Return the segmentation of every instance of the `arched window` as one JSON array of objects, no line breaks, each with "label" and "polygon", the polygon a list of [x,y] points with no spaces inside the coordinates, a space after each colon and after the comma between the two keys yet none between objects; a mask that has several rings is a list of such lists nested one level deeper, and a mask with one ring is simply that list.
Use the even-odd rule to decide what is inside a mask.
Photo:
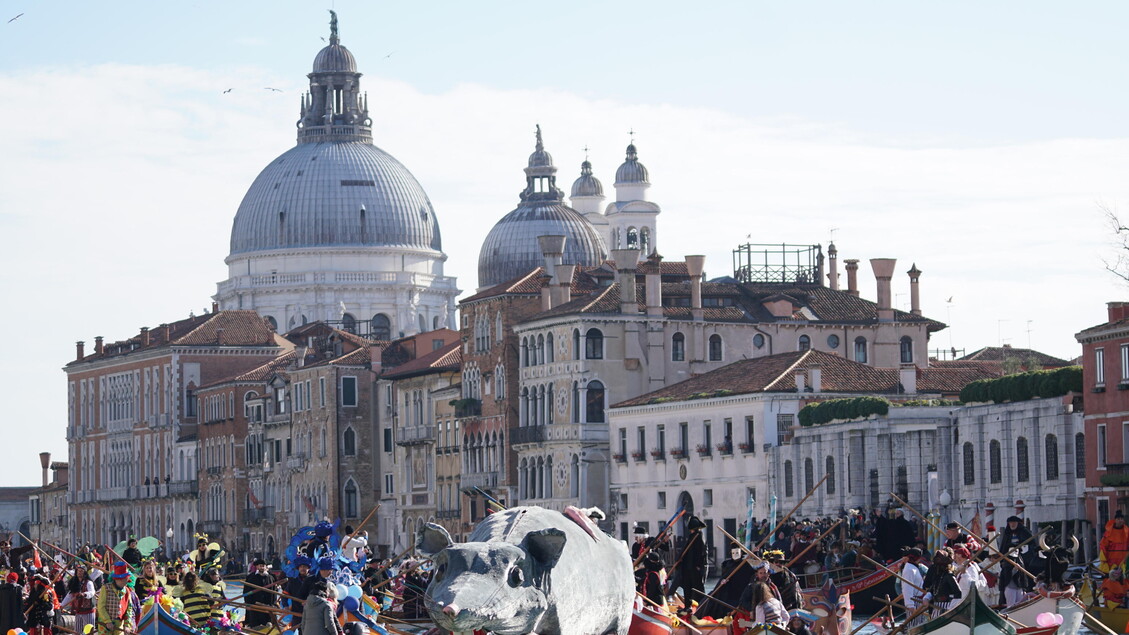
[{"label": "arched window", "polygon": [[585,338],[585,359],[594,360],[603,359],[603,333],[598,329],[592,328],[587,331]]},{"label": "arched window", "polygon": [[723,357],[722,344],[722,340],[721,336],[717,334],[712,334],[708,341],[708,353],[709,361],[722,361]]},{"label": "arched window", "polygon": [[994,484],[1002,482],[1002,469],[1001,446],[998,440],[991,440],[989,446],[989,462],[990,482]]},{"label": "arched window", "polygon": [[805,490],[810,491],[814,488],[814,467],[812,459],[810,457],[805,459],[804,466],[804,472]]},{"label": "arched window", "polygon": [[637,228],[632,227],[627,230],[627,245],[626,245],[628,249],[637,249],[639,246],[639,234]]},{"label": "arched window", "polygon": [[530,408],[529,399],[529,391],[527,387],[522,387],[521,396],[519,424],[523,426],[530,425],[529,420],[529,412]]},{"label": "arched window", "polygon": [[794,497],[794,484],[793,465],[791,460],[785,460],[784,466],[785,496],[789,498]]},{"label": "arched window", "polygon": [[579,329],[574,329],[573,334],[573,341],[572,358],[579,361],[581,352],[580,343],[580,334]]},{"label": "arched window", "polygon": [[344,515],[348,518],[354,518],[358,516],[358,491],[356,485],[352,479],[348,479],[344,489]]},{"label": "arched window", "polygon": [[523,337],[521,341],[520,354],[520,364],[523,368],[531,365],[529,359],[529,343],[527,337]]},{"label": "arched window", "polygon": [[1057,480],[1059,476],[1058,451],[1057,436],[1053,434],[1047,434],[1045,438],[1045,453],[1046,475],[1046,480]]},{"label": "arched window", "polygon": [[963,481],[965,485],[975,485],[975,480],[974,449],[972,443],[966,441],[963,446]]},{"label": "arched window", "polygon": [[573,454],[571,458],[570,471],[570,497],[579,497],[580,493],[580,464],[578,455]]},{"label": "arched window", "polygon": [[528,465],[526,459],[523,458],[520,462],[519,467],[519,495],[522,500],[529,498],[529,482]]},{"label": "arched window", "polygon": [[545,485],[544,498],[553,498],[553,475],[552,458],[551,456],[546,459],[545,472]]},{"label": "arched window", "polygon": [[351,427],[347,427],[343,435],[343,454],[347,456],[354,456],[356,452],[356,435],[354,431]]},{"label": "arched window", "polygon": [[809,335],[801,335],[798,340],[798,351],[806,351],[810,350],[811,346],[811,341]]},{"label": "arched window", "polygon": [[348,313],[344,313],[341,318],[342,324],[342,329],[346,331],[351,333],[355,333],[356,329],[356,318],[352,315]]},{"label": "arched window", "polygon": [[1024,437],[1019,437],[1016,442],[1017,481],[1022,482],[1028,482],[1030,477],[1029,464],[1029,452],[1027,439]]},{"label": "arched window", "polygon": [[649,227],[642,227],[640,230],[640,249],[644,255],[649,255],[651,251],[651,233]]},{"label": "arched window", "polygon": [[604,407],[605,391],[604,386],[600,381],[596,380],[587,383],[586,420],[589,423],[605,423]]},{"label": "arched window", "polygon": [[1086,473],[1085,468],[1086,463],[1085,460],[1084,434],[1080,432],[1075,434],[1075,478],[1085,478]]},{"label": "arched window", "polygon": [[383,313],[378,313],[369,321],[370,327],[374,331],[370,333],[370,337],[376,340],[392,340],[392,320],[388,320],[388,316]]},{"label": "arched window", "polygon": [[553,384],[548,384],[546,391],[546,409],[545,424],[552,424],[554,421],[553,413],[554,409]]},{"label": "arched window", "polygon": [[571,422],[578,423],[581,421],[580,416],[581,413],[580,408],[580,391],[578,382],[574,381],[572,385],[572,397]]},{"label": "arched window", "polygon": [[552,333],[547,333],[545,340],[545,360],[548,364],[554,362],[553,337]]},{"label": "arched window", "polygon": [[860,336],[854,340],[854,361],[866,364],[868,360],[867,341],[864,337]]},{"label": "arched window", "polygon": [[681,332],[673,334],[672,339],[672,361],[679,361],[677,362],[685,361],[685,337]]},{"label": "arched window", "polygon": [[278,326],[277,321],[274,317],[270,316],[265,316],[264,320],[265,319],[270,326],[271,330],[277,331]]},{"label": "arched window", "polygon": [[829,455],[826,457],[825,464],[825,472],[827,476],[826,486],[827,486],[827,494],[835,494],[836,490],[836,483],[835,462],[833,457]]},{"label": "arched window", "polygon": [[907,336],[903,336],[900,340],[900,363],[914,363],[913,342],[911,338]]}]

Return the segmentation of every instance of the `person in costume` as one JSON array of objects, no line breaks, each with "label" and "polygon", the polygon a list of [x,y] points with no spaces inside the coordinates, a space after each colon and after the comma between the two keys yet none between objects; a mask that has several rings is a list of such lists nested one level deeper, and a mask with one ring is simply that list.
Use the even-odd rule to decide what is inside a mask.
[{"label": "person in costume", "polygon": [[121,555],[123,560],[135,568],[141,564],[143,556],[137,546],[138,542],[136,538],[130,537],[127,543],[127,547]]},{"label": "person in costume", "polygon": [[703,597],[706,560],[706,546],[701,531],[705,527],[705,523],[696,516],[691,516],[687,523],[688,534],[686,545],[677,564],[677,585],[673,588],[681,588],[685,602],[685,609],[693,612],[693,605],[702,601]]},{"label": "person in costume", "polygon": [[98,635],[120,635],[124,633],[136,633],[136,620],[139,610],[139,604],[135,592],[128,585],[130,577],[129,565],[123,561],[118,561],[113,564],[110,580],[98,592],[96,603],[96,626]]},{"label": "person in costume", "polygon": [[9,572],[5,578],[4,584],[0,584],[0,633],[5,633],[13,629],[23,629],[26,625],[23,609],[24,589],[19,583],[19,575],[15,572]]},{"label": "person in costume", "polygon": [[634,529],[634,541],[631,547],[631,557],[633,562],[637,560],[642,552],[654,550],[657,551],[668,552],[670,548],[669,542],[665,537],[669,535],[664,533],[664,538],[656,537],[650,537],[646,528],[640,525],[636,525]]},{"label": "person in costume", "polygon": [[94,603],[96,592],[95,586],[89,576],[86,568],[83,564],[79,563],[75,565],[74,573],[67,582],[66,591],[61,607],[69,608],[75,615],[75,630],[80,633],[85,633],[85,626],[94,624],[95,620],[94,612],[95,608]]},{"label": "person in costume", "polygon": [[1125,582],[1123,570],[1119,568],[1116,568],[1111,570],[1106,578],[1102,583],[1099,590],[1102,598],[1105,602],[1106,607],[1111,608],[1118,608],[1122,606],[1129,592],[1129,583]]},{"label": "person in costume", "polygon": [[317,575],[311,575],[305,581],[304,587],[301,596],[296,596],[304,600],[308,598],[312,588],[316,581],[320,579],[328,581],[338,569],[337,560],[333,557],[327,556],[320,558],[317,562],[317,567],[318,571]]},{"label": "person in costume", "polygon": [[762,582],[753,584],[752,601],[754,609],[754,618],[756,623],[771,624],[784,628],[790,615],[778,598],[776,598],[768,585]]},{"label": "person in costume", "polygon": [[951,607],[961,596],[961,591],[954,574],[953,565],[954,559],[952,551],[946,546],[934,552],[933,563],[926,574],[923,583],[926,592],[923,601],[932,604],[934,616],[938,615]]},{"label": "person in costume", "polygon": [[[249,587],[245,597],[247,608],[244,626],[248,628],[256,628],[270,624],[272,613],[266,611],[253,609],[252,606],[264,606],[273,607],[277,606],[277,596],[267,591]],[[252,585],[267,588],[274,583],[273,577],[268,573],[266,560],[258,558],[253,561],[253,570],[246,578],[246,582]]]},{"label": "person in costume", "polygon": [[924,575],[922,567],[919,563],[922,557],[922,551],[914,546],[905,550],[905,562],[899,575],[902,586],[902,593],[907,614],[915,612],[921,604],[920,599],[923,593],[924,583]]},{"label": "person in costume", "polygon": [[[997,547],[1000,552],[1029,571],[1032,553],[1029,542],[1032,537],[1030,530],[1022,524],[1022,519],[1015,515],[1008,517],[1004,528],[997,539]],[[1015,566],[1007,560],[1000,562],[1000,574],[997,587],[1002,590],[1006,605],[1010,606],[1022,601],[1033,586],[1033,581],[1024,574],[1017,570]]]},{"label": "person in costume", "polygon": [[1114,518],[1106,523],[1105,530],[1099,544],[1100,560],[1105,571],[1122,566],[1129,552],[1129,528],[1126,524],[1123,512],[1119,509],[1115,514]]},{"label": "person in costume", "polygon": [[347,525],[345,528],[345,537],[342,541],[341,554],[347,561],[352,562],[359,560],[358,552],[364,553],[368,545],[368,538],[367,531],[361,532],[355,532],[352,526]]},{"label": "person in costume", "polygon": [[944,529],[943,533],[946,538],[944,546],[954,549],[959,546],[963,546],[968,550],[970,554],[980,551],[983,546],[977,538],[968,534],[963,531],[957,522],[949,522]]},{"label": "person in costume", "polygon": [[212,609],[210,617],[218,619],[222,618],[224,614],[226,595],[226,583],[222,581],[220,569],[218,563],[205,567],[202,576],[203,581],[211,588],[210,594],[212,599]]},{"label": "person in costume", "polygon": [[961,597],[966,597],[972,587],[976,587],[979,593],[983,593],[988,587],[987,581],[978,564],[973,558],[970,552],[965,546],[958,546],[952,549],[954,557],[957,584],[961,591]]},{"label": "person in costume", "polygon": [[52,635],[52,620],[55,614],[55,605],[57,601],[50,580],[42,574],[36,574],[31,577],[28,594],[24,604],[24,610],[26,617],[26,627],[29,635]]},{"label": "person in costume", "polygon": [[636,587],[638,592],[650,601],[649,603],[662,609],[666,610],[666,600],[664,590],[665,576],[662,576],[663,564],[658,554],[652,551],[645,554],[642,561],[642,568],[636,572]]},{"label": "person in costume", "polygon": [[141,567],[141,571],[135,582],[134,589],[143,602],[145,598],[158,593],[168,593],[164,585],[165,581],[157,575],[156,564],[152,559],[143,561]]},{"label": "person in costume", "polygon": [[309,573],[312,563],[311,559],[307,556],[303,555],[299,555],[294,559],[292,563],[297,570],[298,575],[294,577],[289,578],[285,587],[285,593],[293,598],[290,602],[290,610],[297,614],[301,614],[304,608],[304,602],[307,596],[306,584],[310,577]]},{"label": "person in costume", "polygon": [[769,563],[769,579],[777,590],[780,599],[785,609],[791,611],[801,608],[802,602],[798,577],[786,564],[784,553],[778,550],[771,550],[763,554],[764,560]]},{"label": "person in costume", "polygon": [[302,613],[301,630],[302,635],[344,635],[344,631],[336,616],[335,587],[325,579],[318,576],[313,576],[309,596],[305,602],[305,607]]},{"label": "person in costume", "polygon": [[180,599],[183,603],[185,612],[194,626],[201,626],[206,623],[211,613],[212,603],[212,588],[207,582],[200,580],[196,572],[190,570],[184,574],[181,584],[171,589],[171,595]]},{"label": "person in costume", "polygon": [[197,548],[188,555],[189,560],[196,568],[199,572],[206,564],[219,562],[225,552],[218,544],[214,543],[209,544],[206,536],[199,536],[197,542]]}]

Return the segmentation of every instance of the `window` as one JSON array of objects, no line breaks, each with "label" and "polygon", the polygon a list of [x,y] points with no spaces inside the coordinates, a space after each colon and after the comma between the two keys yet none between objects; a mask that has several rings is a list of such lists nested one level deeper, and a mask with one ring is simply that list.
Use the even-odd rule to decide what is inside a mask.
[{"label": "window", "polygon": [[685,361],[685,336],[680,332],[674,334],[672,338],[672,350],[671,357],[672,361]]},{"label": "window", "polygon": [[745,437],[746,451],[750,453],[755,452],[755,428],[754,417],[749,416],[745,418]]},{"label": "window", "polygon": [[[591,423],[605,423],[604,410],[604,402],[605,394],[604,385],[598,381],[592,381],[587,384],[586,415],[586,422]],[[645,452],[645,447],[640,449]]]},{"label": "window", "polygon": [[341,378],[341,405],[347,407],[353,407],[357,406],[357,377],[347,376]]},{"label": "window", "polygon": [[1058,451],[1057,436],[1053,434],[1047,434],[1045,438],[1045,452],[1046,480],[1057,480],[1059,476]]},{"label": "window", "polygon": [[573,341],[572,358],[576,360],[580,359],[580,333],[578,329],[574,329],[573,334]]},{"label": "window", "polygon": [[703,494],[703,506],[713,506],[713,489],[704,489]]},{"label": "window", "polygon": [[545,345],[545,360],[548,364],[554,362],[554,339],[552,333],[546,334]]},{"label": "window", "polygon": [[1129,383],[1129,344],[1121,344],[1120,349],[1121,383]]},{"label": "window", "polygon": [[1017,482],[1028,482],[1030,477],[1029,468],[1029,456],[1027,439],[1024,437],[1019,437],[1016,442]]},{"label": "window", "polygon": [[390,495],[394,493],[394,489],[393,474],[384,474],[384,493]]},{"label": "window", "polygon": [[762,348],[765,344],[765,336],[759,333],[754,335],[753,339],[753,343],[754,347],[758,349]]},{"label": "window", "polygon": [[833,349],[837,349],[840,343],[840,339],[838,335],[832,334],[827,337],[827,344],[829,348]]},{"label": "window", "polygon": [[667,501],[666,492],[661,491],[657,493],[657,507],[660,509],[666,509],[667,505]]},{"label": "window", "polygon": [[356,486],[351,478],[347,483],[344,489],[344,515],[348,518],[356,518],[358,515],[358,491]]},{"label": "window", "polygon": [[356,435],[353,429],[351,427],[346,429],[343,435],[343,454],[347,456],[354,456],[356,453]]},{"label": "window", "polygon": [[814,488],[814,467],[812,459],[810,457],[805,459],[804,468],[804,472],[805,490],[809,492]]},{"label": "window", "polygon": [[393,452],[393,430],[389,427],[383,430],[383,448],[384,452],[389,453]]},{"label": "window", "polygon": [[689,444],[689,431],[688,422],[681,422],[679,425],[679,437],[680,447],[683,452],[688,455],[690,451]]},{"label": "window", "polygon": [[825,472],[827,476],[826,486],[827,486],[827,494],[835,494],[836,490],[836,483],[835,462],[833,456],[827,456],[825,462]]},{"label": "window", "polygon": [[665,432],[666,432],[664,424],[657,424],[657,448],[661,454],[665,455],[666,449],[666,437]]},{"label": "window", "polygon": [[712,451],[712,426],[711,421],[707,420],[703,422],[703,442],[708,451]]},{"label": "window", "polygon": [[596,360],[603,359],[603,337],[602,333],[599,329],[593,328],[587,331],[585,338],[585,359]]},{"label": "window", "polygon": [[867,342],[865,338],[859,335],[854,342],[854,361],[861,363],[867,363],[868,359],[867,350]]},{"label": "window", "polygon": [[811,346],[811,341],[809,335],[800,335],[798,342],[798,351],[806,351],[810,350]]},{"label": "window", "polygon": [[356,333],[356,318],[352,315],[348,313],[344,313],[341,318],[342,325],[342,329],[351,333]]},{"label": "window", "polygon": [[1080,432],[1075,434],[1075,478],[1085,478],[1085,459],[1084,434]]},{"label": "window", "polygon": [[903,336],[900,340],[900,359],[901,363],[913,363],[913,342],[911,338],[907,336]]},{"label": "window", "polygon": [[708,342],[708,351],[709,361],[722,361],[722,340],[721,336],[717,334],[710,335]]},{"label": "window", "polygon": [[1095,358],[1095,381],[1097,386],[1101,386],[1105,384],[1104,369],[1104,351],[1101,347],[1094,350]]},{"label": "window", "polygon": [[1098,435],[1096,452],[1097,454],[1097,467],[1100,469],[1105,469],[1107,460],[1107,445],[1106,424],[1099,424],[1097,430]]},{"label": "window", "polygon": [[326,377],[319,377],[319,392],[320,398],[319,407],[324,408],[326,404]]},{"label": "window", "polygon": [[794,496],[793,467],[792,461],[786,460],[784,464],[785,497],[790,498]]},{"label": "window", "polygon": [[622,457],[627,458],[627,432],[626,428],[619,428],[619,452]]},{"label": "window", "polygon": [[975,480],[974,449],[972,443],[965,442],[963,446],[963,483],[966,485],[975,485]]},{"label": "window", "polygon": [[639,426],[637,429],[637,450],[640,455],[645,455],[647,450],[646,445],[646,430],[644,426]]},{"label": "window", "polygon": [[999,441],[991,440],[989,446],[989,462],[990,482],[994,484],[1002,482],[1002,471],[1001,448]]}]

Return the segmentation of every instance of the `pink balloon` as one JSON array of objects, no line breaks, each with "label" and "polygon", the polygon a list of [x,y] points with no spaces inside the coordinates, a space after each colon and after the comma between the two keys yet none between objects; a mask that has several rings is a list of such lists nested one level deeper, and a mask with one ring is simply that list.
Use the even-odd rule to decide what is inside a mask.
[{"label": "pink balloon", "polygon": [[1064,621],[1064,617],[1060,614],[1055,614],[1055,621],[1056,625],[1062,625]]},{"label": "pink balloon", "polygon": [[1055,615],[1049,612],[1045,612],[1037,615],[1036,620],[1036,624],[1040,627],[1046,628],[1056,625]]}]

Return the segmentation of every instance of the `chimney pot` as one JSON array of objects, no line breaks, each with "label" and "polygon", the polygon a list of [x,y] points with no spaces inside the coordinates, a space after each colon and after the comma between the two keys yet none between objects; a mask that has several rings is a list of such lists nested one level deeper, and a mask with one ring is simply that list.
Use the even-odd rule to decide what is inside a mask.
[{"label": "chimney pot", "polygon": [[801,370],[796,370],[794,375],[797,393],[804,393],[806,390],[806,376],[804,370],[800,369]]},{"label": "chimney pot", "polygon": [[877,303],[878,317],[880,321],[889,321],[893,319],[891,283],[894,269],[896,265],[896,259],[888,258],[875,258],[870,260],[877,284]]},{"label": "chimney pot", "polygon": [[145,326],[140,328],[140,333],[141,345],[144,347],[149,347],[151,340],[149,330],[149,328]]},{"label": "chimney pot", "polygon": [[81,360],[85,357],[84,352],[85,341],[76,341],[76,360]]},{"label": "chimney pot", "polygon": [[1119,301],[1116,301],[1107,303],[1108,317],[1108,322],[1116,322],[1123,319],[1129,315],[1129,302]]},{"label": "chimney pot", "polygon": [[911,302],[911,313],[918,316],[922,316],[922,311],[920,306],[919,279],[922,272],[918,270],[915,263],[911,267],[907,273],[910,278]]},{"label": "chimney pot", "polygon": [[694,320],[699,321],[704,320],[704,313],[702,309],[702,286],[705,255],[689,255],[685,257],[685,261],[691,284],[691,313]]},{"label": "chimney pot", "polygon": [[557,304],[563,304],[571,301],[571,284],[577,265],[573,264],[568,265],[562,264],[558,264],[555,268],[555,274],[558,284],[558,293]]},{"label": "chimney pot", "polygon": [[95,336],[95,354],[101,355],[104,351],[103,336]]},{"label": "chimney pot", "polygon": [[218,312],[219,310],[218,302],[213,301],[212,306],[212,311],[211,311],[213,314]]},{"label": "chimney pot", "polygon": [[161,325],[163,340],[167,345],[171,340],[171,326],[167,323]]},{"label": "chimney pot", "polygon": [[828,277],[829,285],[832,290],[840,290],[839,280],[837,248],[833,242],[828,245],[829,272]]},{"label": "chimney pot", "polygon": [[917,367],[913,364],[902,364],[899,368],[899,378],[904,394],[917,394]]},{"label": "chimney pot", "polygon": [[857,273],[859,266],[859,259],[845,259],[845,267],[847,274],[847,292],[852,295],[859,296],[859,292],[857,284]]},{"label": "chimney pot", "polygon": [[638,302],[636,288],[636,272],[640,256],[639,249],[613,249],[612,257],[616,264],[616,281],[619,286],[621,314],[633,315],[638,313]]},{"label": "chimney pot", "polygon": [[39,454],[42,470],[42,486],[47,487],[49,483],[49,472],[51,452],[42,452]]},{"label": "chimney pot", "polygon": [[562,264],[564,247],[566,242],[566,237],[561,235],[543,235],[538,237],[538,242],[543,256],[545,273],[551,277],[552,279],[550,284],[557,284],[555,269],[556,265]]},{"label": "chimney pot", "polygon": [[821,383],[821,367],[815,366],[808,369],[811,387],[813,393],[820,393],[822,388]]}]

